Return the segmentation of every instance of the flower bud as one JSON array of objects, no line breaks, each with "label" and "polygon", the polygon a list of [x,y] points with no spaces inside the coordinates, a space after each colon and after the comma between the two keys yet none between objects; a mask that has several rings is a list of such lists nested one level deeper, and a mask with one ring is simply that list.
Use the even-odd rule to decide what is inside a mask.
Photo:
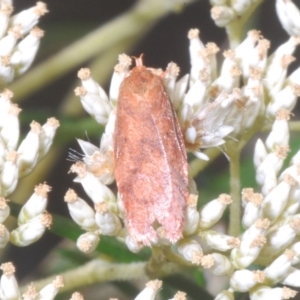
[{"label": "flower bud", "polygon": [[216,276],[223,276],[232,273],[233,269],[233,267],[229,259],[224,255],[217,253],[214,253],[203,256],[201,260],[201,264],[204,268],[209,270],[210,272]]},{"label": "flower bud", "polygon": [[27,246],[33,243],[39,239],[40,239],[43,234],[45,231],[45,229],[50,227],[52,223],[52,218],[50,214],[46,213],[42,214],[44,215],[40,215],[32,219],[28,222],[18,227],[14,230],[11,232],[10,241],[15,245],[20,247]]},{"label": "flower bud", "polygon": [[220,220],[224,211],[228,204],[232,203],[232,200],[230,196],[225,194],[221,194],[218,199],[213,200],[207,203],[200,211],[200,220],[199,225],[201,229],[206,229],[211,227]]},{"label": "flower bud", "polygon": [[18,166],[19,164],[19,176],[24,176],[28,174],[32,171],[36,164],[38,156],[38,151],[40,142],[39,137],[42,131],[41,125],[34,121],[30,124],[31,129],[30,131],[22,142],[17,151],[19,155]]},{"label": "flower bud", "polygon": [[288,201],[288,199],[292,184],[293,185],[295,185],[295,180],[292,176],[288,175],[286,175],[284,180],[279,183],[264,199],[261,204],[262,212],[263,217],[267,218],[272,222],[274,222],[279,216],[285,207]]},{"label": "flower bud", "polygon": [[134,253],[138,253],[143,247],[143,244],[140,243],[136,241],[129,235],[127,235],[125,239],[125,243],[127,247],[130,251]]},{"label": "flower bud", "polygon": [[40,290],[39,295],[39,299],[42,300],[50,300],[54,299],[57,294],[59,289],[64,286],[63,277],[61,276],[56,276],[56,277],[53,281],[53,282],[47,285],[42,289]]},{"label": "flower bud", "polygon": [[100,241],[100,238],[98,234],[92,232],[88,232],[79,236],[76,243],[78,249],[83,252],[87,254],[94,252]]},{"label": "flower bud", "polygon": [[0,10],[0,38],[4,38],[3,37],[7,30],[10,18],[10,16],[13,10],[13,8],[12,4],[7,2],[8,1],[4,1],[1,3]]},{"label": "flower bud", "polygon": [[74,221],[83,229],[87,231],[93,231],[97,229],[97,226],[95,220],[95,214],[93,209],[82,199],[78,197],[74,190],[70,189],[69,189],[66,194],[64,198],[65,202],[67,202],[68,208],[71,216]]},{"label": "flower bud", "polygon": [[174,295],[175,296],[171,299],[168,300],[187,300],[186,293],[179,291]]},{"label": "flower bud", "polygon": [[276,11],[279,19],[282,26],[285,30],[290,36],[299,36],[300,34],[300,12],[296,5],[290,0],[287,1],[283,0],[276,0]]},{"label": "flower bud", "polygon": [[[7,150],[15,150],[18,142],[20,133],[19,118],[18,116],[21,110],[16,104],[10,103],[9,105],[9,109],[3,120],[3,127],[1,128],[0,135],[5,145]],[[0,79],[1,77],[1,65],[0,67]]]},{"label": "flower bud", "polygon": [[15,277],[14,272],[15,274],[15,268],[11,262],[7,262],[9,263],[3,263],[0,268],[2,269],[3,273],[1,277],[0,282],[1,290],[3,294],[3,298],[7,300],[12,300],[21,299],[21,297],[19,291],[18,284]]},{"label": "flower bud", "polygon": [[265,280],[265,275],[263,271],[259,271],[259,270],[255,271],[251,271],[246,269],[241,269],[243,270],[238,270],[234,272],[230,279],[230,287],[234,290],[240,292],[246,292],[248,291],[256,285],[259,284],[263,283]]},{"label": "flower bud", "polygon": [[165,77],[163,78],[163,82],[166,89],[168,95],[172,103],[174,102],[174,91],[176,80],[179,74],[180,68],[174,62],[170,62],[167,67],[165,73]]},{"label": "flower bud", "polygon": [[40,17],[47,13],[48,11],[45,3],[41,2],[37,2],[36,6],[30,8],[22,11],[18,14],[14,15],[11,21],[13,25],[18,24],[20,24],[22,29],[21,32],[22,36],[23,35],[29,32],[37,23]]},{"label": "flower bud", "polygon": [[266,148],[264,144],[261,139],[257,139],[255,146],[254,153],[254,165],[257,170],[259,167],[266,158],[268,153],[267,152]]},{"label": "flower bud", "polygon": [[245,228],[248,228],[258,220],[261,216],[261,204],[263,200],[263,195],[259,193],[254,193],[252,189],[243,189],[242,194],[242,198],[244,205],[244,213],[242,219],[242,223]]},{"label": "flower bud", "polygon": [[73,180],[79,182],[80,182],[85,191],[91,199],[95,204],[103,202],[112,203],[116,203],[116,198],[112,191],[105,185],[94,175],[86,170],[84,163],[80,162],[78,162],[72,166],[70,172],[76,172],[79,176]]},{"label": "flower bud", "polygon": [[250,299],[253,300],[270,300],[268,299],[276,300],[289,299],[294,297],[298,293],[297,292],[291,289],[285,287],[281,288],[277,287],[278,288],[270,288],[269,286],[259,285],[251,290],[250,291]]},{"label": "flower bud", "polygon": [[15,189],[17,185],[18,181],[18,169],[17,162],[18,156],[17,152],[13,151],[12,151],[7,154],[5,163],[4,163],[2,171],[2,174],[0,174],[0,182],[2,186],[2,190],[1,192],[2,196],[6,196],[12,193]]},{"label": "flower bud", "polygon": [[268,267],[264,269],[264,273],[266,277],[267,282],[268,282],[272,285],[274,285],[281,281],[285,278],[288,273],[291,266],[292,260],[295,254],[292,250],[286,250],[286,251],[272,262]]},{"label": "flower bud", "polygon": [[84,300],[83,296],[79,293],[78,292],[74,292],[72,295],[71,299],[69,300]]},{"label": "flower bud", "polygon": [[161,287],[162,286],[162,282],[159,280],[151,280],[153,281],[149,281],[146,285],[146,288],[140,292],[134,300],[154,300],[157,292]]},{"label": "flower bud", "polygon": [[283,279],[282,279],[280,283],[286,285],[299,288],[300,286],[299,275],[300,277],[300,270],[296,268],[292,267],[291,266]]},{"label": "flower bud", "polygon": [[75,95],[80,96],[82,104],[86,111],[100,124],[104,125],[107,123],[109,115],[112,110],[112,107],[104,90],[94,81],[90,75],[89,69],[82,69],[78,72],[78,76],[81,80],[83,86],[75,89]]},{"label": "flower bud", "polygon": [[201,237],[206,244],[210,247],[217,250],[222,251],[227,251],[231,249],[239,246],[240,242],[238,238],[236,238],[223,234],[210,230],[201,233]]},{"label": "flower bud", "polygon": [[225,27],[235,16],[234,12],[230,7],[226,6],[214,6],[211,10],[211,17],[215,22],[215,24],[219,27]]},{"label": "flower bud", "polygon": [[18,224],[19,226],[26,223],[27,222],[31,219],[42,214],[46,209],[47,204],[48,200],[48,192],[50,192],[52,188],[45,183],[44,184],[40,184],[36,186],[33,194],[29,199],[23,206],[18,216]]},{"label": "flower bud", "polygon": [[187,262],[192,262],[190,263],[198,265],[202,262],[201,261],[203,255],[203,251],[201,246],[200,245],[200,244],[193,240],[187,239],[183,239],[178,242],[178,247],[177,249],[179,253]]},{"label": "flower bud", "polygon": [[122,229],[122,225],[118,216],[115,214],[109,211],[106,202],[101,202],[103,203],[97,203],[95,206],[96,211],[95,218],[96,223],[98,226],[102,235],[114,236],[118,234],[118,232]]},{"label": "flower bud", "polygon": [[290,113],[287,109],[281,108],[276,114],[276,119],[272,125],[272,129],[265,142],[266,148],[270,151],[274,151],[278,147],[284,145],[288,145],[289,139],[289,129],[288,122],[290,118]]},{"label": "flower bud", "polygon": [[6,227],[2,224],[0,224],[0,247],[1,249],[5,248],[5,247],[9,241],[10,237],[10,234]]},{"label": "flower bud", "polygon": [[290,217],[287,223],[280,226],[274,230],[267,234],[267,242],[263,249],[262,250],[260,255],[261,257],[265,257],[270,259],[273,256],[275,256],[286,248],[294,239],[299,231],[300,227],[300,218],[296,216],[292,216],[294,217]]},{"label": "flower bud", "polygon": [[16,71],[14,76],[19,76],[26,72],[28,70],[32,63],[34,59],[39,48],[40,43],[40,39],[44,36],[44,31],[40,29],[37,26],[30,31],[30,34],[25,37],[17,46],[11,58],[11,63],[14,67]]},{"label": "flower bud", "polygon": [[215,300],[234,300],[234,296],[232,292],[225,290],[221,291],[214,299]]},{"label": "flower bud", "polygon": [[[7,204],[8,201],[10,201],[4,198],[5,197],[0,197],[0,223],[2,223],[6,220],[10,213],[10,208]],[[0,193],[1,195],[1,191]]]},{"label": "flower bud", "polygon": [[113,106],[116,107],[117,101],[118,101],[119,89],[120,85],[124,78],[128,75],[129,71],[129,68],[132,62],[131,58],[125,54],[122,54],[118,56],[119,63],[115,66],[113,75],[111,81],[109,93],[109,98]]},{"label": "flower bud", "polygon": [[185,212],[185,219],[183,232],[185,235],[189,235],[193,234],[197,230],[199,222],[199,213],[197,210],[197,203],[198,197],[199,196],[190,194],[189,197],[188,201],[188,205]]},{"label": "flower bud", "polygon": [[48,152],[52,143],[57,129],[60,125],[58,120],[52,117],[53,118],[48,118],[46,123],[42,126],[42,132],[40,135],[40,143],[38,153],[38,161],[40,161]]},{"label": "flower bud", "polygon": [[6,56],[11,55],[12,52],[17,42],[17,40],[21,38],[20,27],[20,25],[15,25],[9,29],[7,35],[0,40],[0,56]]},{"label": "flower bud", "polygon": [[266,241],[265,235],[270,224],[270,222],[266,219],[259,219],[251,226],[245,231],[241,238],[241,242],[239,247],[232,250],[231,253],[231,260],[236,268],[241,269],[248,267],[258,256],[263,246],[265,245]]}]

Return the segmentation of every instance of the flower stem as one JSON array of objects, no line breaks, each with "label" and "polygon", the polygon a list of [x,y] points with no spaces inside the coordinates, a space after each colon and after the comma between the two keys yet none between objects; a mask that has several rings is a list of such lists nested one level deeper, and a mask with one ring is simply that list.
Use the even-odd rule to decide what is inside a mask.
[{"label": "flower stem", "polygon": [[[144,262],[125,264],[108,263],[102,260],[96,259],[80,267],[65,272],[61,274],[64,280],[64,286],[59,291],[60,293],[66,291],[77,289],[80,287],[89,285],[95,283],[111,281],[116,280],[127,280],[136,279],[147,278],[146,269],[145,270],[146,263]],[[34,282],[35,287],[39,290],[54,280],[55,276],[52,276],[45,279]],[[27,287],[22,287],[21,292],[22,294],[26,289]]]},{"label": "flower stem", "polygon": [[237,146],[235,141],[231,141],[227,143],[228,148],[227,149],[227,153],[230,159],[230,190],[231,196],[233,201],[230,207],[229,233],[229,235],[238,236],[240,232],[241,205],[240,202],[240,155],[241,151],[239,147]]},{"label": "flower stem", "polygon": [[245,35],[245,30],[247,27],[247,23],[251,16],[253,19],[253,15],[258,6],[264,1],[262,0],[257,0],[259,1],[254,1],[244,13],[239,17],[238,16],[229,23],[225,28],[228,36],[229,44],[231,49],[235,49],[240,43],[243,38],[244,33]]}]

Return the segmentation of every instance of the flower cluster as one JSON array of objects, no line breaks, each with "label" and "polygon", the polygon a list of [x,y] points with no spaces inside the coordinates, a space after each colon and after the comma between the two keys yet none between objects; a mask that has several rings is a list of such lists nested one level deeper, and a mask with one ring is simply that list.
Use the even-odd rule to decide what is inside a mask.
[{"label": "flower cluster", "polygon": [[[268,57],[268,50],[270,43],[257,30],[251,30],[243,41],[236,48],[225,51],[223,64],[218,69],[216,55],[219,50],[214,43],[203,44],[199,37],[199,29],[189,30],[191,68],[190,73],[177,81],[179,70],[176,64],[170,63],[165,70],[152,70],[162,76],[166,91],[177,113],[187,150],[202,159],[209,159],[200,149],[219,146],[226,143],[225,138],[229,135],[238,140],[242,139],[245,132],[255,132],[268,122],[273,122],[272,129],[265,142],[259,139],[256,144],[254,154],[254,163],[256,171],[256,180],[261,189],[261,194],[250,188],[242,189],[241,200],[244,210],[242,223],[245,230],[239,238],[218,232],[212,228],[220,219],[227,206],[233,201],[229,195],[223,194],[199,209],[197,208],[198,194],[194,181],[190,179],[188,206],[186,210],[183,237],[171,249],[175,261],[190,266],[201,266],[217,276],[229,276],[229,289],[221,292],[215,299],[234,299],[234,292],[249,292],[251,299],[287,299],[295,296],[296,292],[286,287],[272,288],[277,284],[299,287],[300,270],[294,266],[299,263],[300,249],[298,238],[300,227],[299,205],[300,175],[300,151],[293,157],[290,166],[281,172],[284,160],[289,152],[289,133],[288,122],[300,91],[300,67],[288,76],[287,68],[294,59],[292,55],[300,41],[298,21],[294,16],[300,14],[291,1],[277,0],[276,4],[280,20],[288,33],[293,35]],[[80,98],[84,109],[95,118],[98,123],[105,126],[99,148],[87,142],[78,140],[84,154],[83,160],[77,162],[71,167],[71,171],[77,174],[75,181],[80,183],[94,204],[94,210],[71,189],[66,193],[65,198],[72,218],[86,232],[78,238],[77,245],[80,250],[87,253],[94,251],[102,235],[114,236],[123,241],[131,251],[137,252],[143,247],[128,234],[126,223],[120,200],[108,186],[114,181],[114,163],[113,142],[115,119],[119,88],[122,81],[130,72],[131,59],[122,53],[113,73],[109,95],[93,80],[88,69],[81,69],[78,74],[83,85],[74,91]],[[218,3],[213,3],[212,16],[218,26],[225,26],[238,16],[243,14],[247,8],[246,2],[236,1],[231,7]],[[170,242],[164,238],[163,228],[157,227],[158,245],[171,246]],[[251,264],[260,265],[259,269],[248,270]]]},{"label": "flower cluster", "polygon": [[12,0],[1,0],[0,3],[0,82],[1,86],[4,86],[12,81],[16,77],[24,73],[31,65],[35,57],[40,44],[40,40],[44,34],[42,30],[34,26],[37,24],[40,17],[47,13],[47,6],[42,2],[37,2],[36,6],[30,8],[12,16],[13,8]]},{"label": "flower cluster", "polygon": [[[230,274],[230,291],[250,292],[251,299],[269,299],[273,297],[277,299],[286,299],[287,295],[294,296],[296,292],[286,288],[279,288],[272,289],[271,287],[279,283],[299,288],[299,283],[297,279],[300,275],[300,270],[295,267],[299,262],[299,242],[297,238],[300,228],[299,202],[298,195],[300,187],[299,158],[299,150],[292,159],[289,167],[280,172],[283,162],[287,155],[289,135],[288,127],[289,112],[284,109],[280,109],[271,131],[265,142],[259,139],[255,147],[254,160],[257,182],[261,187],[261,193],[256,193],[250,187],[242,190],[242,202],[244,209],[242,221],[245,231],[241,236],[239,245],[230,252],[230,262],[235,271]],[[261,266],[259,270],[247,269],[252,263]],[[223,291],[217,299],[233,299],[233,296],[222,298]]]},{"label": "flower cluster", "polygon": [[[38,123],[34,121],[30,124],[31,130],[19,145],[20,130],[19,115],[21,109],[11,101],[13,94],[10,90],[6,89],[0,95],[0,207],[0,230],[0,247],[3,248],[9,240],[16,245],[21,246],[29,245],[38,239],[51,223],[51,216],[45,212],[47,201],[47,195],[51,188],[45,184],[41,184],[35,188],[35,191],[21,211],[18,220],[18,227],[10,233],[2,223],[6,220],[10,212],[6,197],[10,195],[15,189],[19,178],[25,176],[31,172],[37,164],[47,153],[53,141],[54,135],[60,123],[54,118],[48,119],[47,123],[42,126]],[[24,73],[31,65],[38,50],[43,31],[37,27],[35,27],[39,20],[47,11],[46,5],[42,2],[38,2],[35,6],[11,16],[13,9],[13,4],[11,0],[2,0],[0,3],[0,85],[4,86],[18,76]]]},{"label": "flower cluster", "polygon": [[18,145],[20,133],[19,114],[20,110],[17,105],[11,102],[12,92],[6,89],[0,96],[0,173],[1,225],[1,248],[3,248],[9,240],[16,245],[21,246],[25,246],[30,244],[39,239],[45,230],[51,223],[51,216],[45,212],[47,201],[47,197],[50,187],[45,184],[37,186],[34,193],[27,202],[21,211],[18,220],[18,227],[10,235],[3,223],[9,214],[9,209],[6,197],[14,191],[17,185],[19,178],[25,176],[30,173],[49,150],[59,123],[55,118],[48,119],[47,123],[42,126],[34,120],[31,124],[31,130],[20,144]]},{"label": "flower cluster", "polygon": [[[21,299],[19,288],[14,274],[15,272],[15,268],[11,262],[3,263],[0,268],[3,272],[0,281],[0,299]],[[60,288],[64,286],[63,280],[61,276],[57,276],[53,281],[53,282],[47,285],[39,291],[36,290],[35,286],[31,283],[28,287],[27,291],[22,295],[24,300],[30,300],[37,299],[50,300],[54,299]]]}]

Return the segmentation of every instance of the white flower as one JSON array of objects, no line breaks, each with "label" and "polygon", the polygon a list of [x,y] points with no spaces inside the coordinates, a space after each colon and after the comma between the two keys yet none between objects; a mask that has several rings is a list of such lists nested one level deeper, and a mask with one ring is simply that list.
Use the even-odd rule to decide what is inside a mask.
[{"label": "white flower", "polygon": [[100,241],[100,239],[99,234],[97,234],[93,232],[87,232],[79,236],[76,242],[77,248],[81,251],[88,254],[94,252],[96,248]]},{"label": "white flower", "polygon": [[239,246],[240,242],[238,238],[235,238],[231,236],[216,232],[217,231],[208,230],[201,233],[201,237],[206,244],[212,248],[221,251],[227,251],[233,248],[235,248]]},{"label": "white flower", "polygon": [[31,126],[31,130],[27,135],[20,145],[17,151],[19,155],[18,161],[19,167],[19,172],[20,176],[25,175],[32,170],[35,165],[37,161],[38,155],[38,151],[40,142],[39,135],[41,134],[42,130],[41,126],[38,122],[33,121],[30,126]]},{"label": "white flower", "polygon": [[46,213],[42,214],[44,215],[38,215],[37,217],[33,218],[28,222],[18,227],[14,230],[11,232],[10,241],[14,244],[18,246],[26,246],[31,244],[38,240],[43,234],[45,232],[46,228],[50,227],[52,223],[52,218],[50,214]]},{"label": "white flower", "polygon": [[98,203],[102,203],[100,202],[106,201],[114,203],[116,202],[116,198],[112,191],[105,185],[93,174],[87,171],[85,166],[82,162],[78,162],[71,167],[71,172],[75,172],[79,175],[78,176],[74,181],[79,182],[81,183],[85,191],[95,204]]},{"label": "white flower", "polygon": [[1,249],[5,247],[9,241],[10,237],[10,234],[6,227],[2,224],[0,224],[0,247]]},{"label": "white flower", "polygon": [[224,290],[220,292],[214,299],[215,300],[234,300],[234,296],[232,292]]},{"label": "white flower", "polygon": [[[5,199],[4,197],[0,197],[0,223],[2,223],[6,220],[10,213],[10,209],[7,203],[10,200]],[[1,191],[0,193],[1,195]]]},{"label": "white flower", "polygon": [[292,260],[295,254],[292,250],[286,250],[284,254],[281,255],[271,263],[268,267],[264,269],[264,273],[268,282],[272,285],[274,285],[284,279],[288,273],[291,266]]},{"label": "white flower", "polygon": [[117,235],[119,231],[120,231],[122,227],[121,222],[118,216],[114,213],[108,210],[108,207],[106,202],[103,202],[95,204],[96,213],[95,216],[96,225],[97,224],[100,230],[101,234],[110,236]]},{"label": "white flower", "polygon": [[0,285],[2,293],[4,299],[11,300],[15,300],[20,299],[20,295],[17,282],[15,276],[14,277],[15,269],[15,268],[12,263],[8,262],[9,263],[3,263],[0,268],[2,269],[3,273],[0,280]]},{"label": "white flower", "polygon": [[108,120],[109,115],[112,110],[112,107],[108,99],[108,97],[104,90],[91,78],[89,69],[82,69],[78,72],[78,76],[82,82],[82,87],[76,88],[74,93],[78,96],[80,96],[82,104],[86,111],[94,117],[99,124],[106,124]]},{"label": "white flower", "polygon": [[199,243],[194,240],[186,239],[178,242],[177,250],[187,262],[192,262],[190,263],[198,265],[201,263],[202,255],[203,257],[203,252],[202,248]]},{"label": "white flower", "polygon": [[234,272],[230,279],[230,285],[235,291],[242,292],[246,292],[248,291],[256,285],[265,281],[265,275],[263,271],[252,271],[245,269],[241,269],[243,270],[238,270]]},{"label": "white flower", "polygon": [[154,300],[155,296],[157,292],[161,287],[162,286],[162,282],[158,280],[153,280],[151,281],[150,281],[146,284],[146,288],[137,295],[134,300]]},{"label": "white flower", "polygon": [[29,32],[37,23],[40,17],[47,13],[48,11],[45,3],[41,2],[37,2],[36,6],[30,8],[26,10],[24,10],[17,14],[12,17],[11,21],[12,25],[19,24],[21,25],[21,34],[23,35]]},{"label": "white flower", "polygon": [[197,205],[198,197],[197,195],[190,194],[189,197],[188,201],[188,205],[186,209],[184,223],[184,227],[183,232],[185,235],[189,235],[193,234],[197,230],[199,223],[199,217],[200,219],[199,213],[197,209]]},{"label": "white flower", "polygon": [[219,253],[210,253],[212,254],[204,255],[201,260],[201,264],[205,269],[209,269],[210,272],[216,276],[222,276],[231,274],[233,270],[233,266],[230,261],[226,256]]},{"label": "white flower", "polygon": [[64,284],[62,276],[56,276],[52,283],[49,284],[44,287],[38,292],[32,282],[29,286],[28,285],[27,291],[22,295],[24,300],[40,299],[43,300],[50,300],[54,299],[57,294],[59,289],[64,286]]},{"label": "white flower", "polygon": [[211,16],[212,18],[215,22],[217,26],[222,27],[226,26],[235,16],[234,12],[230,7],[223,5],[225,6],[214,6],[211,10]]},{"label": "white flower", "polygon": [[232,200],[230,196],[225,194],[221,194],[218,199],[213,200],[207,203],[200,211],[200,218],[199,225],[201,229],[205,229],[209,228],[219,221],[227,205],[231,204]]},{"label": "white flower", "polygon": [[282,26],[290,36],[299,36],[300,34],[300,12],[296,5],[290,0],[276,0],[276,10],[277,14]]},{"label": "white flower", "polygon": [[19,226],[26,223],[27,222],[31,219],[44,213],[45,212],[48,200],[48,192],[50,192],[52,188],[45,183],[44,184],[40,184],[36,186],[33,194],[22,207],[22,208],[18,216],[18,224]]},{"label": "white flower", "polygon": [[297,293],[297,292],[293,290],[286,287],[280,288],[279,287],[275,288],[270,288],[269,286],[259,285],[258,287],[251,290],[250,293],[250,299],[253,300],[267,300],[271,299],[274,300],[280,300],[294,298]]},{"label": "white flower", "polygon": [[73,220],[83,229],[88,231],[92,231],[97,229],[97,226],[95,220],[95,213],[93,209],[82,199],[78,197],[74,191],[75,190],[69,189],[66,194],[64,198],[65,202],[67,202],[70,214]]}]

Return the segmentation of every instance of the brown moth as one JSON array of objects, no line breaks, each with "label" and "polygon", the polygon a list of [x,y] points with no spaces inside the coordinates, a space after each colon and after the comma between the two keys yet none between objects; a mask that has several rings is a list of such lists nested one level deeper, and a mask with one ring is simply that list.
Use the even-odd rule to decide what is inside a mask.
[{"label": "brown moth", "polygon": [[174,244],[182,235],[184,217],[188,195],[188,168],[187,157],[183,137],[175,111],[163,85],[162,78],[144,67],[141,58],[136,58],[136,66],[132,70],[129,76],[125,78],[120,87],[116,117],[114,141],[115,171],[116,182],[124,209],[127,227],[134,240],[146,245],[157,242],[157,235],[155,229],[160,225],[164,228],[165,238]]}]

